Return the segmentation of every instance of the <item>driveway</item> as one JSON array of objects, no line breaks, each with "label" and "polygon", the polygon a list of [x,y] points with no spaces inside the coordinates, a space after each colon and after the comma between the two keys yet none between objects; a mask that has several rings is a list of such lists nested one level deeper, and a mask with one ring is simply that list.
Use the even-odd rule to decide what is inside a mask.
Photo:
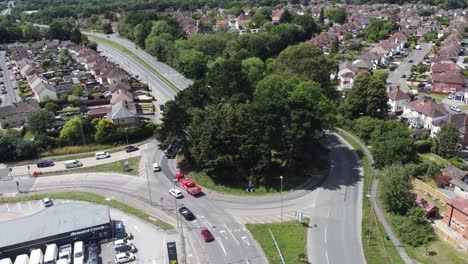
[{"label": "driveway", "polygon": [[[419,50],[414,50],[409,54],[407,58],[405,58],[395,70],[389,72],[389,76],[386,83],[390,83],[394,85],[399,85],[402,91],[407,92],[411,89],[406,85],[407,78],[409,78],[411,74],[410,70],[412,65],[416,65],[423,61],[424,57],[431,51],[432,45],[431,43],[420,43],[421,49]],[[406,75],[406,77],[402,78],[403,75]],[[412,63],[408,62],[412,59]]]}]

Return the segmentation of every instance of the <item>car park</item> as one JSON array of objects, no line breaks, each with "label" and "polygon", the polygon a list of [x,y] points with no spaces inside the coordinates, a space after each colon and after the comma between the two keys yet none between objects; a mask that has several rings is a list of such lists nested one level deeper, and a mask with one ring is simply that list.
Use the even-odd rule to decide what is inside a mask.
[{"label": "car park", "polygon": [[122,221],[114,221],[114,237],[117,239],[132,239],[133,237],[132,233],[126,232]]},{"label": "car park", "polygon": [[207,228],[201,230],[201,234],[203,238],[205,241],[206,242],[210,242],[214,240],[214,238],[212,234]]},{"label": "car park", "polygon": [[461,112],[462,110],[457,106],[451,106],[450,109],[456,112]]},{"label": "car park", "polygon": [[42,202],[44,206],[45,207],[49,207],[53,205],[53,203],[51,199],[49,198],[44,198],[43,197]]},{"label": "car park", "polygon": [[54,163],[54,162],[46,160],[39,160],[36,164],[38,168],[44,167],[48,167],[56,165]]},{"label": "car park", "polygon": [[170,194],[176,198],[180,198],[184,196],[183,195],[182,193],[179,189],[175,188],[171,188],[169,191],[169,195]]},{"label": "car park", "polygon": [[132,146],[129,146],[125,147],[126,152],[128,153],[136,151],[140,150],[138,149],[140,148],[130,145]]},{"label": "car park", "polygon": [[194,220],[195,218],[194,214],[186,207],[182,207],[179,209],[179,213],[187,220]]},{"label": "car park", "polygon": [[134,260],[135,260],[136,256],[132,253],[124,252],[126,253],[120,253],[116,254],[115,259],[115,261],[117,264],[130,262]]},{"label": "car park", "polygon": [[152,168],[153,166],[153,172],[156,172],[161,171],[161,168],[158,163],[153,163]]},{"label": "car park", "polygon": [[110,153],[106,152],[98,152],[95,154],[95,158],[98,159],[96,160],[109,158],[111,157]]},{"label": "car park", "polygon": [[132,240],[126,239],[119,239],[114,241],[114,248],[117,248],[123,246],[128,246],[133,245],[133,244]]}]

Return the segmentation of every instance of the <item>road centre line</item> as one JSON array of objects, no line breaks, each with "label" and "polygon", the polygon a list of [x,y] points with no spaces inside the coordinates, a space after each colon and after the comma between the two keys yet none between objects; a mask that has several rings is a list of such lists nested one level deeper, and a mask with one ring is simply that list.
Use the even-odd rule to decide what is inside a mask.
[{"label": "road centre line", "polygon": [[326,261],[327,259],[327,264],[329,264],[329,260],[328,253],[329,252],[325,251]]},{"label": "road centre line", "polygon": [[224,225],[228,231],[234,239],[239,246],[241,244],[239,242],[233,234],[233,232],[228,228],[226,224],[224,224]]},{"label": "road centre line", "polygon": [[324,236],[324,240],[326,244],[327,242],[327,226],[325,226]]},{"label": "road centre line", "polygon": [[215,239],[218,243],[222,249],[225,255],[227,255],[227,253],[224,247],[224,246],[219,238],[215,238]]}]

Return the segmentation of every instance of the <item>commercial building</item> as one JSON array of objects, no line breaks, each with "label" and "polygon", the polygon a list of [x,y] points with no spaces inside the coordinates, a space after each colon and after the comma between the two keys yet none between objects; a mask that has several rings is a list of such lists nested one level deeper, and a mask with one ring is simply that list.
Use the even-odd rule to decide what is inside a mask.
[{"label": "commercial building", "polygon": [[0,259],[8,257],[14,259],[17,255],[24,254],[29,254],[31,250],[39,248],[44,251],[47,245],[54,243],[59,246],[65,244],[73,243],[76,241],[83,241],[85,244],[92,240],[102,241],[112,238],[112,226],[110,216],[109,207],[95,204],[69,203],[51,206],[35,214],[21,218],[4,222],[0,222]]}]

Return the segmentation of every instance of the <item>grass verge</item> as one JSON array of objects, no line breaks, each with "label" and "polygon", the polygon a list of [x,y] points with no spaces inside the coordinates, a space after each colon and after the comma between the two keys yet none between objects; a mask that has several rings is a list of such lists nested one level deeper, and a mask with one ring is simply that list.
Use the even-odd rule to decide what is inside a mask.
[{"label": "grass verge", "polygon": [[[362,215],[362,233],[361,237],[364,254],[367,264],[394,263],[404,263],[393,244],[391,241],[386,239],[387,234],[381,223],[376,217],[371,206],[370,201],[366,196],[363,196]],[[355,149],[360,157],[364,171],[364,180],[363,184],[364,192],[366,194],[371,184],[371,170],[369,162],[359,145],[351,138],[340,132],[336,132],[342,137]]]},{"label": "grass verge", "polygon": [[113,47],[122,52],[128,55],[139,62],[141,64],[147,69],[154,74],[165,83],[172,89],[177,92],[181,91],[180,90],[180,89],[160,73],[157,71],[142,59],[127,48],[117,43],[107,39],[91,35],[87,35],[89,39],[98,41],[106,44]]},{"label": "grass verge", "polygon": [[307,256],[307,248],[306,248],[308,224],[309,220],[305,218],[305,223],[303,224],[291,221],[289,222],[266,224],[247,224],[246,226],[256,240],[260,245],[265,253],[270,263],[274,264],[281,263],[281,260],[270,233],[267,228],[270,228],[274,235],[286,263],[305,263],[298,260],[298,255],[303,254]]},{"label": "grass verge", "polygon": [[169,224],[150,215],[143,211],[125,204],[121,202],[114,200],[109,200],[105,197],[96,194],[85,192],[61,192],[63,193],[40,194],[34,194],[29,196],[25,196],[8,198],[0,197],[0,202],[6,203],[27,201],[34,200],[39,200],[48,197],[52,199],[56,199],[77,200],[100,204],[106,205],[113,208],[121,210],[125,212],[133,215],[154,225],[159,227],[164,230],[168,230],[173,229],[173,226]]},{"label": "grass verge", "polygon": [[[75,173],[79,173],[102,172],[110,172],[121,173],[131,175],[138,175],[139,170],[138,169],[138,165],[141,157],[137,156],[139,157],[134,157],[127,159],[117,161],[100,165],[93,166],[87,167],[70,169],[66,170],[50,172],[45,172],[44,175],[59,175]],[[122,168],[125,160],[129,160],[129,164],[130,170],[126,171]]]}]

